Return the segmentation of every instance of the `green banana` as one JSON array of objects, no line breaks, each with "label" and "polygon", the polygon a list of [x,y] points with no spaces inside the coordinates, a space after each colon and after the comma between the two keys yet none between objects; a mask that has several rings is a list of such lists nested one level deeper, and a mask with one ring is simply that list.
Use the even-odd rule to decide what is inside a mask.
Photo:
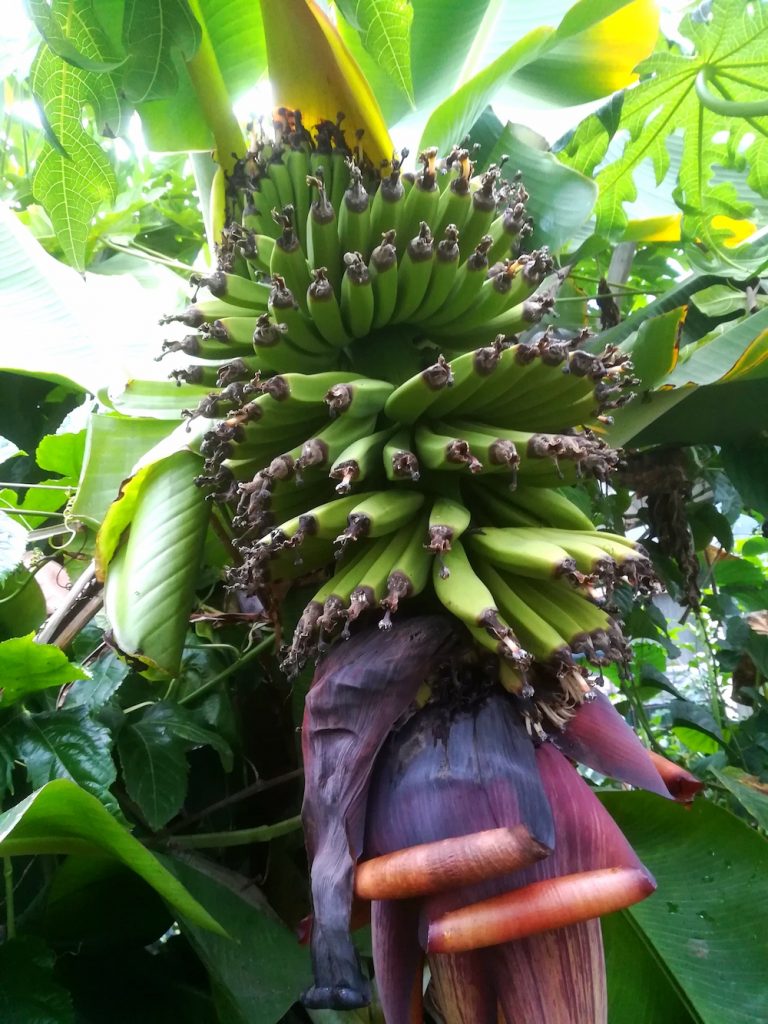
[{"label": "green banana", "polygon": [[269,285],[252,281],[239,275],[218,271],[208,276],[193,275],[191,279],[192,284],[206,287],[214,297],[237,307],[243,307],[261,311],[266,309],[269,292]]},{"label": "green banana", "polygon": [[428,543],[425,548],[437,556],[440,564],[440,572],[445,576],[451,574],[442,557],[444,553],[451,550],[452,543],[460,537],[466,530],[471,520],[471,514],[466,505],[450,498],[441,496],[435,499],[429,514],[428,525]]},{"label": "green banana", "polygon": [[502,341],[498,341],[491,346],[467,352],[453,359],[451,365],[454,378],[453,386],[439,394],[429,408],[430,417],[441,417],[463,406],[477,390],[486,387],[498,368],[504,352]]},{"label": "green banana", "polygon": [[547,531],[526,530],[517,528],[498,528],[484,527],[481,531],[475,532],[469,540],[470,547],[495,565],[499,565],[519,575],[542,579],[556,578],[562,576],[573,578],[577,576],[575,559],[561,545],[545,536]]},{"label": "green banana", "polygon": [[287,335],[287,326],[272,321],[268,314],[263,314],[256,320],[256,328],[253,334],[253,345],[258,357],[273,369],[279,368],[287,372],[299,372],[308,370],[325,371],[335,362],[332,351],[326,355],[318,353],[311,354],[293,344]]},{"label": "green banana", "polygon": [[472,200],[470,185],[470,179],[473,172],[468,150],[464,149],[456,154],[455,162],[458,172],[442,192],[438,204],[434,234],[438,237],[442,236],[448,226],[453,225],[457,233],[461,231],[470,211]]},{"label": "green banana", "polygon": [[336,539],[343,550],[350,543],[362,537],[377,537],[386,535],[406,524],[424,503],[424,495],[419,492],[402,490],[391,490],[386,492],[378,492],[371,497],[361,501],[349,514],[347,527]]},{"label": "green banana", "polygon": [[348,381],[340,382],[329,389],[323,397],[333,416],[342,413],[355,417],[368,416],[378,414],[384,407],[386,400],[394,387],[391,383],[370,378],[361,378]]},{"label": "green banana", "polygon": [[303,544],[308,536],[332,541],[346,524],[348,514],[362,499],[372,495],[366,494],[332,499],[298,514],[278,525],[261,543],[267,545],[274,553],[286,547],[294,548]]},{"label": "green banana", "polygon": [[304,149],[296,147],[288,149],[285,155],[285,161],[291,182],[296,219],[296,230],[301,248],[305,252],[307,248],[307,221],[310,203],[310,199],[306,181],[310,169],[308,153]]},{"label": "green banana", "polygon": [[477,565],[483,579],[488,586],[503,616],[527,651],[535,658],[545,664],[551,664],[558,667],[571,664],[569,644],[565,637],[558,632],[549,621],[539,615],[488,561],[478,561]]},{"label": "green banana", "polygon": [[295,212],[292,205],[286,205],[281,213],[274,212],[275,219],[282,229],[281,234],[277,239],[270,259],[270,273],[274,282],[276,277],[282,279],[295,298],[305,314],[308,312],[306,295],[310,282],[309,268],[295,229]]},{"label": "green banana", "polygon": [[395,428],[391,426],[383,430],[359,439],[343,450],[331,467],[329,474],[330,478],[339,481],[335,488],[336,492],[343,495],[348,494],[353,484],[368,479],[376,469],[381,470],[384,445]]},{"label": "green banana", "polygon": [[[436,181],[436,167],[437,149],[429,148],[418,155],[423,168],[416,176],[413,186],[405,198],[398,234],[401,239],[409,240],[418,235],[421,222],[431,223],[435,220],[440,198],[440,193]],[[404,249],[401,254],[401,261],[405,254]]]},{"label": "green banana", "polygon": [[324,268],[337,296],[340,296],[342,271],[341,259],[342,253],[337,227],[336,212],[326,193],[326,188],[321,177],[307,177],[307,184],[316,189],[317,195],[310,207],[307,224],[307,250],[310,267]]},{"label": "green banana", "polygon": [[466,258],[468,254],[472,252],[485,235],[490,239],[486,251],[490,250],[493,240],[487,233],[495,217],[498,198],[496,183],[499,176],[499,169],[493,164],[482,176],[477,188],[473,189],[470,210],[465,220],[459,239],[462,256]]},{"label": "green banana", "polygon": [[[349,608],[345,629],[365,611],[373,608],[381,602],[387,592],[387,582],[395,566],[414,535],[412,524],[408,524],[383,538],[383,546],[378,557],[361,576],[358,584],[350,595]],[[380,628],[388,628],[385,624],[388,620],[386,614],[379,624]]]},{"label": "green banana", "polygon": [[333,362],[333,349],[316,329],[312,320],[301,311],[292,291],[287,287],[284,279],[275,274],[272,279],[272,288],[270,294],[269,310],[276,323],[285,327],[287,340],[297,348],[311,355],[328,357]]},{"label": "green banana", "polygon": [[309,287],[307,299],[309,316],[315,328],[327,344],[333,348],[341,348],[349,344],[352,339],[344,325],[336,293],[324,267],[320,267],[312,271],[313,280]]},{"label": "green banana", "polygon": [[440,355],[435,363],[410,378],[394,390],[387,400],[384,409],[385,414],[392,420],[409,424],[413,423],[425,413],[443,389],[452,385],[454,381],[451,365]]},{"label": "green banana", "polygon": [[517,668],[524,669],[531,659],[518,642],[511,629],[501,616],[490,591],[472,567],[461,541],[454,541],[450,551],[443,553],[442,566],[435,560],[433,567],[433,583],[436,595],[445,608],[467,625],[475,636],[483,636],[481,642]]},{"label": "green banana", "polygon": [[510,495],[509,499],[511,503],[535,515],[544,526],[569,530],[595,531],[595,527],[591,519],[572,501],[560,492],[554,489],[535,488],[519,486]]},{"label": "green banana", "polygon": [[374,300],[374,313],[371,326],[374,330],[386,326],[392,318],[398,295],[398,282],[397,251],[395,245],[395,230],[383,233],[381,244],[374,248],[369,263],[369,272]]},{"label": "green banana", "polygon": [[401,161],[393,158],[390,167],[390,174],[383,177],[371,203],[369,231],[371,239],[377,239],[386,233],[392,232],[396,235],[399,230],[402,211],[404,206],[405,192],[400,176]]},{"label": "green banana", "polygon": [[544,538],[564,548],[575,562],[579,572],[603,578],[610,578],[613,574],[617,563],[602,547],[592,542],[592,537],[597,535],[597,531],[574,531],[545,528],[523,530],[528,537]]},{"label": "green banana", "polygon": [[458,267],[451,291],[438,312],[427,318],[423,322],[428,330],[435,330],[451,324],[475,302],[486,277],[488,269],[487,253],[491,243],[490,236],[484,236],[467,260]]},{"label": "green banana", "polygon": [[410,318],[423,301],[433,270],[435,252],[433,239],[427,222],[421,221],[417,235],[409,241],[398,270],[397,285],[397,299],[392,322],[397,323]]},{"label": "green banana", "polygon": [[165,316],[160,319],[159,323],[163,325],[174,322],[181,323],[188,327],[196,329],[220,319],[230,317],[240,317],[244,314],[242,306],[227,302],[220,299],[215,298],[192,303],[179,313]]},{"label": "green banana", "polygon": [[424,590],[428,583],[433,559],[431,554],[424,543],[426,520],[422,519],[418,526],[411,523],[404,528],[406,543],[395,559],[386,582],[386,596],[380,601],[385,613],[378,627],[385,630],[391,628],[391,616],[396,613],[400,601],[416,596]]},{"label": "green banana", "polygon": [[342,253],[359,253],[366,262],[370,254],[370,201],[368,193],[362,184],[362,171],[354,164],[350,169],[350,184],[344,195],[339,214],[338,231]]},{"label": "green banana", "polygon": [[420,468],[418,460],[412,449],[412,440],[411,431],[407,428],[399,428],[387,441],[383,450],[383,459],[386,476],[389,480],[396,481],[408,480],[416,483],[420,477]]},{"label": "green banana", "polygon": [[423,300],[410,316],[411,321],[418,323],[428,319],[440,310],[453,289],[459,265],[458,231],[454,223],[445,227],[444,238],[438,243],[431,275]]},{"label": "green banana", "polygon": [[302,475],[307,469],[326,466],[333,463],[348,446],[360,438],[369,435],[375,423],[375,416],[357,418],[349,416],[339,416],[327,426],[305,442],[299,455],[295,460],[295,472]]},{"label": "green banana", "polygon": [[373,291],[369,272],[360,252],[346,252],[344,256],[345,269],[341,286],[341,311],[344,322],[352,338],[359,338],[368,334],[372,326],[374,311],[374,302]]}]

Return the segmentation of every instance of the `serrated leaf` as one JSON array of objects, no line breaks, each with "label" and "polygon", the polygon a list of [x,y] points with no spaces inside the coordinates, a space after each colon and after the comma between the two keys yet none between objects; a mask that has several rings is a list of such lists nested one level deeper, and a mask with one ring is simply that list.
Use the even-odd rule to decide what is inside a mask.
[{"label": "serrated leaf", "polygon": [[[102,203],[115,200],[117,185],[116,176],[103,150],[83,126],[83,116],[94,117],[99,130],[114,133],[119,129],[121,100],[112,77],[75,67],[64,60],[43,42],[35,59],[30,76],[30,86],[43,114],[47,125],[59,145],[44,142],[36,167],[33,182],[33,195],[45,208],[69,263],[79,270],[83,270],[90,222]],[[108,51],[109,45],[89,3],[73,4],[60,0],[55,0],[49,10],[60,30],[79,52],[90,59],[98,59]]]},{"label": "serrated leaf", "polygon": [[[69,37],[61,24],[54,6],[44,0],[25,0],[25,5],[36,27],[48,46],[55,54],[74,67],[91,72],[106,72],[114,70],[127,59],[123,56],[111,57],[106,53],[98,57],[91,56],[79,49],[76,41]],[[91,8],[90,0],[80,0],[79,6]]]},{"label": "serrated leaf", "polygon": [[126,0],[123,26],[123,41],[129,56],[121,77],[122,86],[128,99],[136,103],[173,96],[178,88],[179,80],[173,55],[177,50],[187,61],[192,57],[200,44],[201,34],[200,27],[190,11],[186,0]]},{"label": "serrated leaf", "polygon": [[30,693],[78,680],[88,679],[87,673],[76,665],[70,663],[65,654],[56,646],[36,643],[33,633],[26,636],[11,638],[0,643],[0,705],[6,707]]},{"label": "serrated leaf", "polygon": [[26,711],[13,721],[8,728],[9,737],[14,745],[17,758],[24,762],[31,784],[38,788],[55,779],[65,779],[76,783],[107,806],[116,809],[117,805],[108,790],[117,777],[111,753],[111,737],[109,731],[90,717],[88,709],[81,707],[57,711],[32,714]]},{"label": "serrated leaf", "polygon": [[154,720],[151,715],[146,714],[124,726],[119,732],[118,747],[123,777],[128,794],[140,809],[150,827],[155,830],[161,828],[178,813],[186,796],[188,768],[184,743],[171,734],[162,720]]},{"label": "serrated leaf", "polygon": [[411,69],[410,34],[413,17],[413,8],[410,0],[337,0],[337,5],[342,14],[359,32],[364,48],[395,81],[413,104],[414,97]]},{"label": "serrated leaf", "polygon": [[[170,676],[178,673],[210,508],[203,491],[193,483],[200,466],[198,457],[188,452],[179,452],[142,470],[126,486],[116,509],[129,498],[134,504],[124,506],[125,511],[106,516],[98,541],[102,570],[106,564],[105,608],[117,644],[125,653]],[[117,533],[121,534],[129,521],[130,531],[117,548],[113,547]],[[115,515],[125,517],[115,526]],[[110,560],[109,548],[115,551]]]},{"label": "serrated leaf", "polygon": [[224,935],[224,931],[214,918],[164,866],[107,811],[97,799],[70,781],[58,780],[46,785],[0,816],[0,856],[28,856],[40,854],[101,853],[114,858],[135,872],[157,891],[177,912],[182,913],[196,926]]},{"label": "serrated leaf", "polygon": [[[745,4],[740,0],[715,0],[705,15],[688,15],[683,21],[679,31],[693,43],[694,54],[675,50],[656,53],[640,66],[641,83],[624,94],[620,120],[610,123],[595,114],[580,125],[566,147],[566,160],[586,173],[590,173],[608,156],[596,177],[601,193],[597,209],[597,233],[616,236],[625,230],[627,221],[624,205],[637,197],[633,176],[644,161],[652,161],[658,185],[667,175],[670,156],[666,141],[674,132],[683,133],[683,151],[677,174],[676,200],[683,213],[683,235],[716,256],[719,264],[739,268],[741,261],[739,250],[729,250],[733,222],[748,219],[755,202],[743,202],[731,180],[717,180],[714,168],[746,165],[749,186],[765,196],[767,184],[760,167],[765,166],[768,116],[726,116],[704,106],[697,95],[697,79],[704,69],[714,75],[721,96],[739,103],[764,98],[768,80],[763,54],[768,30],[768,15],[764,4]],[[618,157],[607,149],[618,128],[630,135]]]},{"label": "serrated leaf", "polygon": [[118,658],[114,652],[108,651],[93,662],[89,663],[90,678],[83,679],[75,682],[67,691],[64,701],[64,708],[80,706],[86,707],[91,711],[97,710],[105,706],[117,691],[127,675],[129,670],[127,665]]},{"label": "serrated leaf", "polygon": [[26,549],[27,537],[27,529],[15,518],[0,509],[0,584],[4,583],[9,577],[20,565]]}]

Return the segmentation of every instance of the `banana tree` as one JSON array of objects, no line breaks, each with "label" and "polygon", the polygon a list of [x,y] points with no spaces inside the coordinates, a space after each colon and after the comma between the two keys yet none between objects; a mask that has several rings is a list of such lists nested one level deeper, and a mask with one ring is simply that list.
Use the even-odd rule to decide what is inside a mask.
[{"label": "banana tree", "polygon": [[[636,81],[635,68],[657,43],[655,9],[640,0],[552,6],[554,25],[532,27],[503,4],[468,4],[466,36],[446,24],[440,4],[338,3],[334,19],[311,0],[240,10],[200,2],[126,5],[121,41],[102,31],[98,5],[76,5],[77,19],[65,22],[57,5],[29,5],[44,39],[31,80],[50,126],[34,185],[74,266],[83,268],[83,226],[110,191],[109,170],[78,123],[85,97],[113,127],[127,100],[136,104],[151,146],[214,151],[194,158],[209,237],[210,267],[193,276],[191,302],[163,319],[184,329],[162,345],[166,356],[185,355],[168,382],[132,381],[90,418],[87,455],[70,515],[94,533],[94,592],[101,582],[111,642],[142,679],[168,684],[178,673],[203,580],[232,615],[250,613],[290,679],[311,680],[304,719],[304,826],[310,866],[312,983],[301,985],[306,1011],[365,1008],[373,993],[351,936],[353,922],[371,916],[375,994],[386,1021],[465,1020],[529,1019],[566,1022],[607,1020],[609,1000],[599,917],[632,906],[654,891],[654,879],[568,759],[614,779],[688,802],[702,784],[641,744],[595,685],[612,665],[624,676],[630,662],[613,590],[651,594],[658,588],[651,561],[638,543],[596,527],[570,489],[611,479],[625,444],[698,389],[761,379],[766,346],[761,310],[686,340],[681,308],[694,289],[667,296],[597,333],[567,312],[569,276],[590,245],[569,245],[599,197],[595,184],[520,131],[494,123],[485,110],[503,86],[538,91],[555,102],[599,99]],[[232,111],[232,95],[255,77],[254,60],[268,72],[276,112],[242,130]],[[688,962],[671,976],[679,1019],[716,1020]],[[463,66],[457,87],[446,97],[446,62],[428,58],[440,39]],[[187,933],[207,964],[221,955],[190,921]],[[207,743],[181,715],[169,715],[166,728]],[[420,139],[415,161],[397,145],[400,137]],[[169,820],[157,806],[147,820],[156,830]],[[244,29],[235,42],[229,29],[238,17]],[[509,45],[496,53],[494,26]]]}]

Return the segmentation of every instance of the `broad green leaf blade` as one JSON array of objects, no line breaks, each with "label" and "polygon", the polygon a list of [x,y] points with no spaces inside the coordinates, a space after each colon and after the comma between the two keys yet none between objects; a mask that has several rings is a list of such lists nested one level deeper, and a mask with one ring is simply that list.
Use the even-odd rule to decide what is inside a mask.
[{"label": "broad green leaf blade", "polygon": [[768,902],[768,842],[728,812],[702,799],[686,809],[642,793],[602,795],[602,800],[658,883],[656,894],[627,911],[659,966],[680,990],[703,1024],[751,1024],[766,1014],[765,964],[768,958],[768,935],[764,926]]},{"label": "broad green leaf blade", "polygon": [[[643,412],[642,403],[632,402],[615,421],[626,439],[632,438],[634,444],[717,444],[750,442],[759,432],[768,431],[768,391],[765,380],[739,380],[726,384],[651,393],[651,406],[647,413],[631,421],[624,418],[625,411],[629,416]],[[765,461],[763,456],[757,471],[763,478]],[[613,439],[613,427],[609,436]]]},{"label": "broad green leaf blade", "polygon": [[0,640],[17,636],[36,631],[46,617],[46,608],[45,599],[39,584],[32,574],[25,567],[21,566],[11,574],[0,587]]},{"label": "broad green leaf blade", "polygon": [[501,84],[512,74],[544,52],[547,46],[552,44],[554,28],[542,27],[532,31],[514,44],[482,71],[461,86],[432,112],[422,133],[419,149],[435,146],[443,152],[448,152],[452,145],[463,139],[471,127],[479,118]]},{"label": "broad green leaf blade", "polygon": [[161,828],[179,812],[186,796],[188,769],[184,744],[171,733],[162,721],[158,722],[145,713],[141,718],[124,726],[118,736],[118,746],[123,776],[128,794],[138,806],[150,827],[155,831]]},{"label": "broad green leaf blade", "polygon": [[180,279],[163,268],[159,268],[157,290],[147,291],[129,274],[116,277],[87,274],[85,280],[72,268],[52,259],[8,207],[0,203],[0,307],[3,311],[3,334],[0,340],[0,368],[33,375],[57,382],[71,382],[94,393],[113,380],[147,374],[160,347],[161,334],[157,324],[158,317],[176,304]]},{"label": "broad green leaf blade", "polygon": [[[768,478],[765,472],[766,461],[768,457],[768,446],[764,440],[753,436],[759,430],[764,433],[766,424],[760,422],[759,418],[747,415],[752,411],[745,408],[745,426],[751,426],[753,433],[743,439],[742,443],[724,446],[721,453],[725,470],[742,499],[746,509],[757,511],[768,518]],[[764,415],[768,420],[768,410],[763,406]],[[765,389],[764,383],[760,390],[764,397]]]},{"label": "broad green leaf blade", "polygon": [[7,706],[33,692],[74,681],[88,678],[87,674],[78,666],[70,663],[65,654],[57,646],[35,643],[34,634],[13,638],[0,643],[0,706]]},{"label": "broad green leaf blade", "polygon": [[123,40],[130,57],[122,71],[121,82],[127,98],[134,103],[172,97],[178,88],[179,80],[173,56],[177,50],[187,61],[193,56],[200,42],[201,32],[185,0],[126,0],[123,26]]},{"label": "broad green leaf blade", "polygon": [[531,242],[532,246],[546,245],[557,251],[589,218],[597,197],[597,188],[590,179],[580,174],[574,174],[550,152],[544,139],[525,127],[507,123],[488,158],[489,163],[498,163],[502,155],[509,154],[510,159],[503,169],[506,178],[521,170],[523,183],[529,185],[530,197],[526,204],[529,214],[533,216],[535,227]]},{"label": "broad green leaf blade", "polygon": [[631,352],[633,375],[639,378],[641,390],[646,390],[666,377],[673,370],[678,358],[678,348],[685,311],[685,307],[645,320],[641,325],[634,339],[622,346]]},{"label": "broad green leaf blade", "polygon": [[747,811],[753,816],[763,830],[768,831],[768,786],[755,777],[747,774],[734,767],[727,767],[723,769],[710,768],[710,770],[722,784],[726,786]]},{"label": "broad green leaf blade", "polygon": [[720,280],[716,275],[702,274],[694,274],[679,284],[671,288],[658,298],[633,313],[615,327],[600,333],[600,342],[596,342],[592,349],[602,348],[604,344],[620,344],[628,339],[647,320],[683,306],[693,294],[694,295]]},{"label": "broad green leaf blade", "polygon": [[85,430],[74,433],[50,434],[43,437],[40,441],[35,452],[35,460],[39,467],[49,472],[57,473],[67,478],[76,477],[80,474],[84,454],[85,442]]},{"label": "broad green leaf blade", "polygon": [[128,535],[116,552],[107,569],[105,596],[105,609],[118,645],[125,653],[170,676],[178,672],[210,510],[203,491],[193,483],[199,467],[199,458],[188,452],[180,452],[147,468],[142,478]]},{"label": "broad green leaf blade", "polygon": [[128,668],[113,651],[107,651],[94,662],[89,662],[90,678],[76,682],[67,690],[63,706],[67,708],[83,706],[93,713],[106,705],[121,685],[128,673]]},{"label": "broad green leaf blade", "polygon": [[683,351],[675,369],[661,382],[663,387],[678,387],[692,384],[701,385],[720,383],[750,376],[765,375],[768,368],[764,365],[768,357],[768,309],[764,309],[718,332]]},{"label": "broad green leaf blade", "polygon": [[199,928],[210,930],[220,935],[226,934],[220,924],[159,861],[113,818],[98,800],[70,781],[58,780],[49,783],[0,816],[0,856],[32,856],[40,854],[101,853],[114,858],[139,875],[151,886],[178,912]]},{"label": "broad green leaf blade", "polygon": [[116,499],[123,481],[127,479],[139,459],[171,432],[170,424],[160,419],[103,414],[93,414],[90,418],[87,430],[84,460],[77,491],[71,510],[72,516],[95,527],[100,525],[110,504]]},{"label": "broad green leaf blade", "polygon": [[70,993],[58,982],[54,973],[55,956],[39,938],[26,935],[0,944],[0,1019],[6,1024],[75,1024],[75,1017]]},{"label": "broad green leaf blade", "polygon": [[671,978],[646,944],[643,936],[627,911],[606,916],[601,921],[605,951],[608,994],[608,1020],[620,1024],[700,1024],[701,1018],[693,1016]]},{"label": "broad green leaf blade", "polygon": [[111,389],[105,399],[117,412],[130,416],[143,417],[152,417],[167,420],[172,420],[174,425],[178,424],[183,410],[194,409],[200,399],[210,393],[210,388],[199,385],[183,384],[180,388],[175,382],[168,380],[138,380],[132,379],[119,388]]},{"label": "broad green leaf blade", "polygon": [[[554,45],[536,61],[522,68],[512,83],[514,87],[555,104],[574,105],[598,99],[626,87],[638,79],[635,70],[638,64],[652,53],[657,40],[659,18],[657,5],[651,0],[579,0],[567,12],[558,26]],[[528,13],[540,23],[545,18],[537,6]]]},{"label": "broad green leaf blade", "polygon": [[257,888],[244,878],[206,861],[165,857],[164,862],[189,891],[206,907],[210,908],[232,939],[222,939],[202,930],[196,923],[182,916],[179,924],[209,973],[217,997],[220,1019],[239,1024],[279,1021],[310,982],[310,966],[306,947],[299,945],[294,934],[278,919]]},{"label": "broad green leaf blade", "polygon": [[337,0],[337,5],[342,14],[359,32],[363,47],[391,77],[413,104],[414,98],[411,70],[410,37],[413,9],[410,0]]},{"label": "broad green leaf blade", "polygon": [[91,718],[87,708],[77,707],[72,709],[34,714],[24,712],[12,722],[8,729],[9,741],[14,744],[16,757],[24,763],[31,783],[36,789],[56,779],[72,781],[97,798],[108,807],[116,811],[118,805],[108,790],[117,777],[111,754],[111,737],[108,730]]},{"label": "broad green leaf blade", "polygon": [[[120,96],[110,75],[86,70],[67,63],[43,42],[31,70],[30,86],[41,108],[47,125],[57,144],[46,140],[36,166],[33,183],[34,197],[45,207],[69,263],[80,271],[84,270],[86,245],[91,220],[103,202],[112,202],[116,195],[117,181],[110,163],[100,146],[82,126],[87,107],[91,108],[100,128],[116,133],[120,126]],[[89,5],[75,4],[54,0],[50,15],[78,52],[93,60],[101,60],[109,51],[109,45]]]}]

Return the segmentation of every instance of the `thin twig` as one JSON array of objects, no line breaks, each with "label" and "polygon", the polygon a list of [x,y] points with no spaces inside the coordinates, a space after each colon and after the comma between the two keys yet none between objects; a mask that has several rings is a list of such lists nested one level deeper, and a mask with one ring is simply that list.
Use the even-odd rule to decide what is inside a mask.
[{"label": "thin twig", "polygon": [[186,849],[200,849],[232,847],[270,841],[301,829],[301,817],[298,815],[271,825],[258,826],[250,829],[192,835],[174,836],[171,845],[177,848]]},{"label": "thin twig", "polygon": [[201,819],[253,796],[272,789],[285,783],[297,780],[303,777],[303,769],[299,768],[268,780],[258,780],[236,792],[182,819],[166,829],[166,834],[172,834],[183,830]]},{"label": "thin twig", "polygon": [[242,655],[239,659],[194,691],[181,697],[177,703],[184,705],[191,703],[216,688],[218,684],[227,678],[249,661],[267,649],[273,641],[273,636],[271,632],[265,639]]}]

